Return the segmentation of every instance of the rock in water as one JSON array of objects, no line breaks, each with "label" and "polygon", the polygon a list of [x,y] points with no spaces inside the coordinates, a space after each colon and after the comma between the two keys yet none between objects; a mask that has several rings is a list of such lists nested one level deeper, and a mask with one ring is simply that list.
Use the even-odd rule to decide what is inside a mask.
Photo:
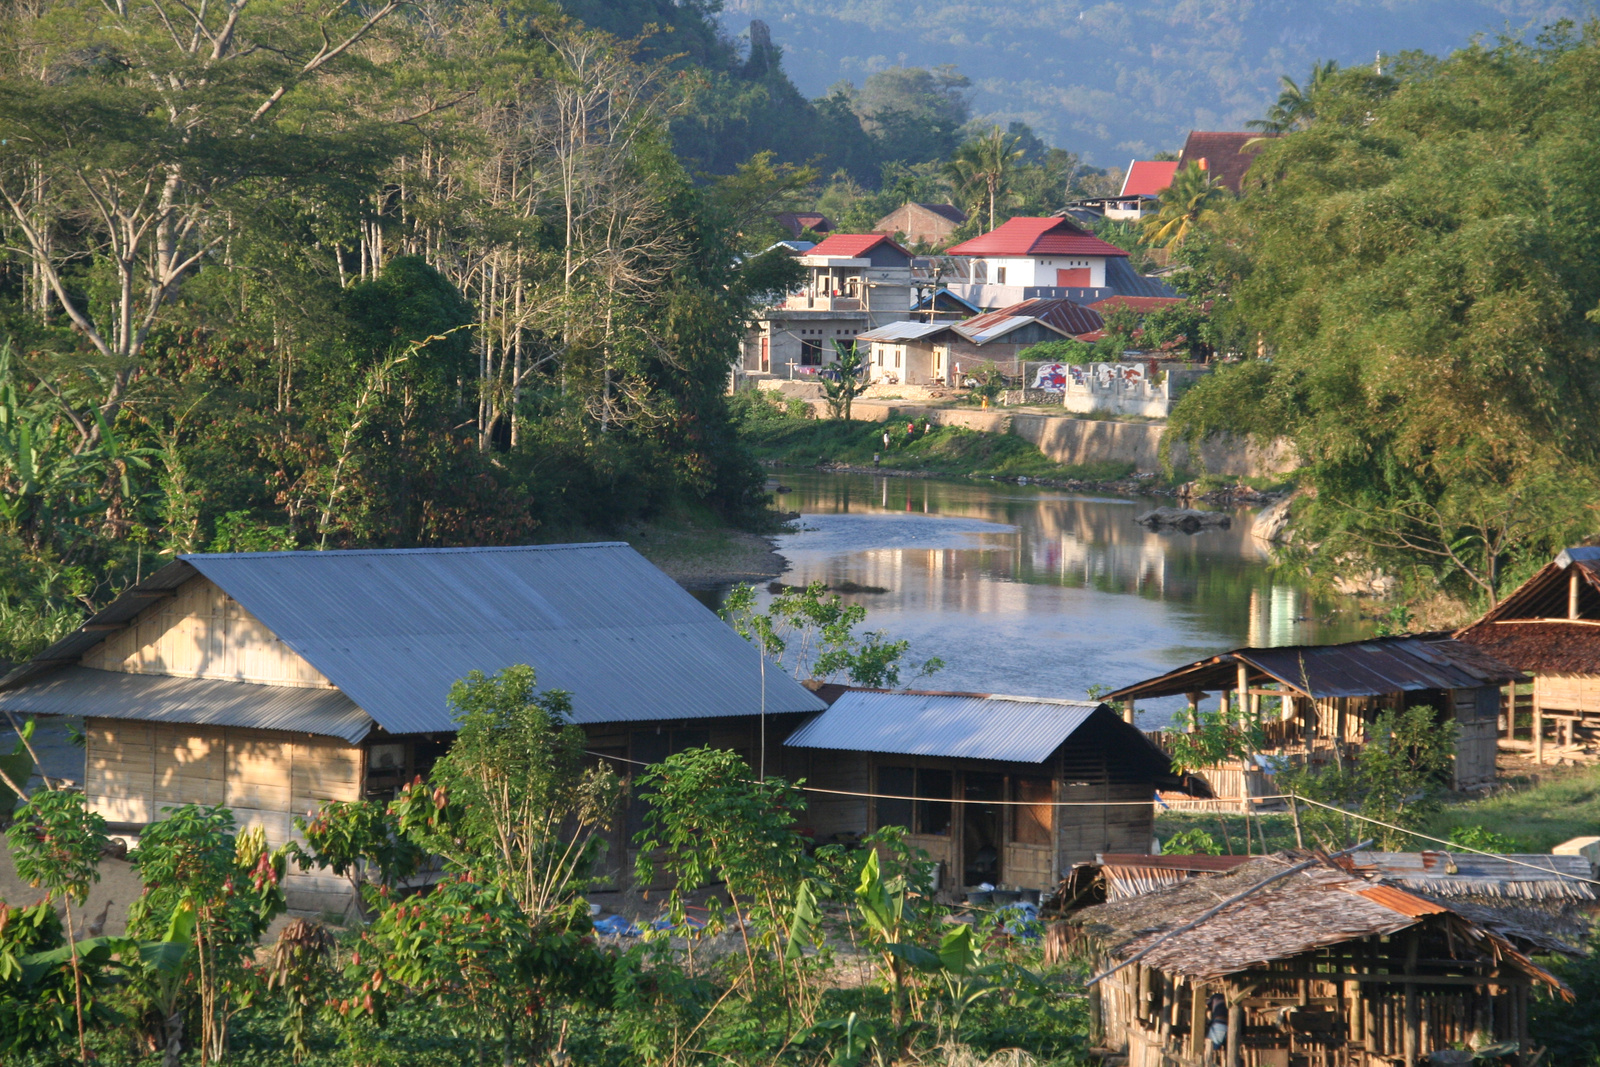
[{"label": "rock in water", "polygon": [[1151,529],[1176,529],[1191,534],[1205,528],[1230,528],[1232,519],[1226,513],[1183,508],[1160,507],[1136,516],[1134,521]]},{"label": "rock in water", "polygon": [[1269,543],[1287,543],[1293,535],[1289,529],[1291,506],[1295,496],[1290,496],[1262,510],[1255,518],[1251,532],[1255,539]]}]

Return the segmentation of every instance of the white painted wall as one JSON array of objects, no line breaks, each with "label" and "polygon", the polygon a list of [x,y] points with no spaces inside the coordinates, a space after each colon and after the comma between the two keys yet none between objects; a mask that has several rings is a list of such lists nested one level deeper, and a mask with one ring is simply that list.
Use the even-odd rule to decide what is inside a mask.
[{"label": "white painted wall", "polygon": [[[989,284],[1028,287],[1055,287],[1057,283],[1056,270],[1088,267],[1090,271],[1090,279],[1086,287],[1100,287],[1105,285],[1105,257],[1037,257],[985,258],[983,262]],[[1000,272],[1004,270],[1003,281]]]}]

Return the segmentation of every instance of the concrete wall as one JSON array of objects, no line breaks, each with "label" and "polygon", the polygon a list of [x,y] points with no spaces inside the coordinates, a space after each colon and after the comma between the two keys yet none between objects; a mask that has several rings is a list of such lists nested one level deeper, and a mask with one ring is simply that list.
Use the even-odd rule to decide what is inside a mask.
[{"label": "concrete wall", "polygon": [[[1132,463],[1140,471],[1160,471],[1159,447],[1165,423],[1078,419],[1062,416],[1007,411],[1003,408],[986,410],[938,408],[912,404],[876,403],[858,398],[852,408],[853,418],[869,421],[892,421],[926,417],[932,425],[959,426],[983,432],[1016,434],[1065,466],[1107,462]],[[1232,435],[1219,435],[1202,443],[1198,466],[1192,461],[1187,447],[1180,441],[1172,451],[1176,469],[1234,476],[1279,476],[1298,466],[1292,445],[1282,438],[1265,447]],[[808,400],[819,418],[829,417],[825,402]]]}]

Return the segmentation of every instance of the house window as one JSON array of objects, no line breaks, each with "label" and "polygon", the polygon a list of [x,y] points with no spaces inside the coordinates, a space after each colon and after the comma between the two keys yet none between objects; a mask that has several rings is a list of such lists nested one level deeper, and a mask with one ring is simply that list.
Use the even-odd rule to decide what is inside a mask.
[{"label": "house window", "polygon": [[801,345],[801,366],[820,366],[823,362],[821,341],[812,339],[803,339]]},{"label": "house window", "polygon": [[1053,828],[1052,781],[1047,778],[1019,778],[1012,778],[1014,809],[1012,840],[1015,844],[1050,846]]},{"label": "house window", "polygon": [[1006,284],[1006,280],[1007,268],[1002,266],[996,268],[996,284],[1002,285]]},{"label": "house window", "polygon": [[896,348],[895,361],[894,367],[898,369],[902,366],[902,358],[904,351],[904,347]]},{"label": "house window", "polygon": [[953,773],[946,769],[915,768],[900,766],[880,766],[877,770],[876,826],[903,826],[913,833],[935,836],[944,836],[950,833],[952,805]]}]

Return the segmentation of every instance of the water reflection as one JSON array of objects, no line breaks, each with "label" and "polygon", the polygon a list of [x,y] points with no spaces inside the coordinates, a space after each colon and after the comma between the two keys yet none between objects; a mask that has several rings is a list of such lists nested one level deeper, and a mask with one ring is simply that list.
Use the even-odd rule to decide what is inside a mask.
[{"label": "water reflection", "polygon": [[[1089,685],[1119,686],[1230,647],[1342,641],[1366,635],[1355,612],[1312,600],[1295,581],[1271,574],[1266,550],[1249,536],[1250,511],[1241,509],[1231,529],[1188,534],[1151,532],[1131,521],[1151,500],[1088,496],[1000,483],[953,482],[785,471],[783,504],[803,514],[799,532],[780,538],[779,549],[792,565],[784,582],[856,583],[889,591],[848,595],[869,608],[871,625],[912,641],[917,656],[940,655],[949,665],[931,684],[953,689],[1081,697]],[[1147,727],[1165,720],[1171,708],[1151,707]]]}]

